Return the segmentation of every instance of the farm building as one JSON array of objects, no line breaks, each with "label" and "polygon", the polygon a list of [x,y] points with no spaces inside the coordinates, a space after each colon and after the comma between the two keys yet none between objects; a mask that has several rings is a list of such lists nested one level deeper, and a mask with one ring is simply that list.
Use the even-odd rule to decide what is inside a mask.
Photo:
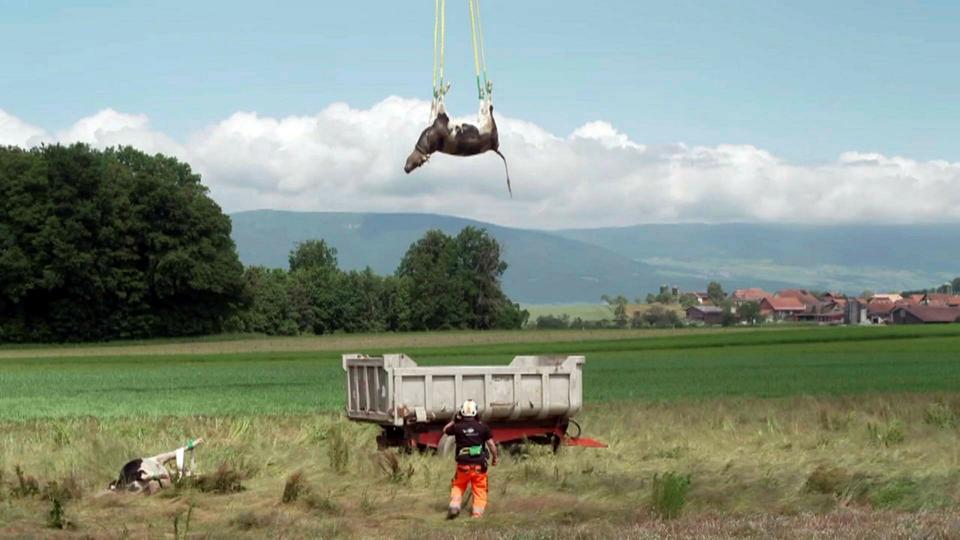
[{"label": "farm building", "polygon": [[955,295],[939,293],[928,293],[923,296],[919,303],[923,305],[934,306],[960,307],[960,295]]},{"label": "farm building", "polygon": [[798,315],[806,311],[806,306],[798,299],[794,297],[766,297],[760,303],[760,315],[770,320],[795,320]]},{"label": "farm building", "polygon": [[945,306],[919,305],[901,305],[892,310],[891,320],[895,324],[940,324],[960,322],[960,308]]},{"label": "farm building", "polygon": [[858,325],[863,324],[869,324],[869,319],[867,313],[867,305],[857,298],[850,298],[847,302],[845,309],[846,314],[845,319],[845,324],[854,324]]},{"label": "farm building", "polygon": [[738,289],[733,292],[731,296],[735,303],[740,303],[751,301],[760,302],[765,298],[774,296],[772,294],[767,292],[760,288],[746,288],[744,289]]},{"label": "farm building", "polygon": [[692,306],[686,310],[686,318],[690,321],[700,322],[709,325],[722,324],[723,318],[723,309],[717,306],[701,305]]},{"label": "farm building", "polygon": [[803,289],[786,289],[777,292],[776,295],[779,298],[794,298],[801,302],[805,306],[809,307],[817,305],[819,301],[816,296],[812,294],[808,291]]},{"label": "farm building", "polygon": [[889,324],[893,322],[892,317],[892,313],[894,309],[901,305],[888,301],[871,301],[867,306],[867,317],[870,323],[875,324]]},{"label": "farm building", "polygon": [[796,315],[796,320],[803,321],[816,322],[822,324],[843,324],[846,319],[846,305],[845,301],[842,305],[827,302],[823,302],[816,306],[808,306],[805,311]]}]

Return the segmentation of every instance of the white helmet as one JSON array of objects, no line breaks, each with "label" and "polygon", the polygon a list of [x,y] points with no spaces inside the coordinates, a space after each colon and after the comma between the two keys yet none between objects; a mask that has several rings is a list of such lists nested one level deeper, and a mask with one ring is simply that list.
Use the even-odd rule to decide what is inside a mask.
[{"label": "white helmet", "polygon": [[478,408],[476,402],[471,399],[467,399],[462,405],[460,411],[461,416],[466,417],[473,417],[477,416]]}]

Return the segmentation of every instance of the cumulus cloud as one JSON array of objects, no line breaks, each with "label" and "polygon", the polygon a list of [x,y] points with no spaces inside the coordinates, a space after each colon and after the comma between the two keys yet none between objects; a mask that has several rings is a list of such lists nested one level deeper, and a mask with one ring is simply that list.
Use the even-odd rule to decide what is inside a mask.
[{"label": "cumulus cloud", "polygon": [[31,125],[11,115],[0,109],[0,146],[7,145],[13,146],[30,147],[40,144],[46,140],[46,133],[40,128]]},{"label": "cumulus cloud", "polygon": [[131,144],[150,152],[165,152],[186,160],[202,174],[213,195],[227,211],[261,208],[338,211],[430,212],[456,215],[524,227],[584,227],[656,222],[780,221],[810,223],[960,222],[960,162],[927,161],[855,151],[842,153],[835,161],[811,166],[790,164],[765,150],[747,145],[688,146],[683,144],[652,146],[633,140],[606,121],[589,122],[567,135],[556,135],[530,122],[497,114],[502,149],[509,161],[516,199],[507,198],[502,161],[494,154],[465,158],[438,155],[409,176],[401,168],[429,116],[429,102],[392,97],[363,110],[340,103],[331,104],[315,115],[274,118],[241,111],[179,141],[151,129],[147,118],[106,109],[52,136],[0,112],[0,140],[28,146],[40,140],[81,141],[97,146]]},{"label": "cumulus cloud", "polygon": [[65,143],[82,142],[97,147],[106,147],[122,145],[131,145],[149,153],[163,153],[180,157],[186,157],[184,149],[171,138],[150,128],[147,116],[142,114],[125,114],[108,108],[80,120],[68,128],[57,133],[56,140]]}]

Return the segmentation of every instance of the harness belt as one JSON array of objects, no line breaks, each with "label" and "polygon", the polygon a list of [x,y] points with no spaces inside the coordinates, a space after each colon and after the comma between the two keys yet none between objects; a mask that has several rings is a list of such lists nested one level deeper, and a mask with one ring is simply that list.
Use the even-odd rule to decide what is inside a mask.
[{"label": "harness belt", "polygon": [[458,451],[458,456],[464,456],[468,455],[474,457],[482,455],[483,448],[483,445],[464,447]]}]

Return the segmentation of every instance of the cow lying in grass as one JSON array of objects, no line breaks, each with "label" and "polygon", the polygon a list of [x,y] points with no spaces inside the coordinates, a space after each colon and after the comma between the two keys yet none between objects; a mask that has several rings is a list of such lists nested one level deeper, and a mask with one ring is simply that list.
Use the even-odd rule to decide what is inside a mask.
[{"label": "cow lying in grass", "polygon": [[[124,465],[117,480],[111,482],[109,487],[111,491],[145,492],[149,494],[153,493],[172,483],[173,479],[167,467],[167,463],[176,460],[176,479],[191,475],[194,464],[194,455],[193,449],[203,443],[203,438],[188,441],[186,446],[151,457],[133,459]],[[186,452],[190,452],[190,465],[186,464]]]}]

